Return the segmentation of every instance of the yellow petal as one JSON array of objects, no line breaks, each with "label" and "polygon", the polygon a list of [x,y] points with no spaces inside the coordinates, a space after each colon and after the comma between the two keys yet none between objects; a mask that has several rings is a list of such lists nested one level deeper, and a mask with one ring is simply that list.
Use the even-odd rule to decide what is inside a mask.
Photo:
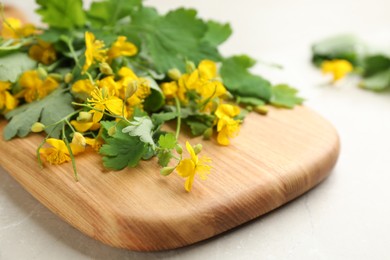
[{"label": "yellow petal", "polygon": [[122,56],[131,56],[135,55],[138,51],[137,47],[132,43],[126,41],[127,38],[123,36],[119,36],[116,41],[117,42],[114,42],[111,48],[108,52],[108,56],[110,60]]},{"label": "yellow petal", "polygon": [[192,185],[194,181],[194,177],[196,176],[192,175],[190,176],[186,179],[185,186],[185,190],[188,192],[190,192],[192,188]]},{"label": "yellow petal", "polygon": [[7,91],[5,93],[5,106],[7,110],[11,110],[13,109],[17,106],[18,102],[18,100]]},{"label": "yellow petal", "polygon": [[187,150],[189,153],[191,157],[191,160],[194,162],[195,166],[198,162],[198,157],[195,152],[193,148],[187,140],[186,142],[186,146]]},{"label": "yellow petal", "polygon": [[99,111],[93,110],[89,112],[93,113],[93,123],[97,123],[100,122],[100,121],[103,117],[103,113]]},{"label": "yellow petal", "polygon": [[179,164],[176,169],[176,170],[181,177],[187,177],[193,175],[195,175],[195,165],[193,161],[189,159],[182,159]]},{"label": "yellow petal", "polygon": [[232,117],[231,118],[236,116],[240,113],[240,109],[238,106],[227,104],[222,104],[220,105],[219,105],[215,113],[215,115],[219,118],[221,118],[225,116],[230,117]]},{"label": "yellow petal", "polygon": [[76,93],[85,93],[89,95],[94,89],[94,87],[89,79],[85,79],[83,80],[79,80],[75,82],[72,86],[72,91]]},{"label": "yellow petal", "polygon": [[113,97],[111,98],[105,102],[105,105],[106,107],[110,112],[111,113],[115,115],[121,115],[122,113],[123,101],[120,99],[116,97]]},{"label": "yellow petal", "polygon": [[226,127],[224,128],[219,132],[217,137],[217,141],[220,145],[224,145],[226,146],[230,144]]},{"label": "yellow petal", "polygon": [[98,86],[101,88],[105,88],[109,91],[108,92],[113,94],[114,95],[118,96],[119,94],[119,92],[122,88],[122,86],[116,82],[115,83],[114,78],[113,76],[109,76],[99,81]]},{"label": "yellow petal", "polygon": [[118,74],[120,77],[124,77],[131,78],[131,79],[138,80],[138,77],[136,75],[130,68],[126,67],[122,67],[118,72]]},{"label": "yellow petal", "polygon": [[201,78],[203,78],[207,80],[213,79],[217,77],[217,67],[216,63],[210,60],[202,60],[198,67],[199,73]]},{"label": "yellow petal", "polygon": [[64,153],[69,154],[69,152],[65,143],[63,140],[52,138],[48,138],[46,141],[46,143],[52,146],[58,150]]},{"label": "yellow petal", "polygon": [[83,152],[85,150],[85,146],[78,144],[71,143],[70,145],[73,155],[76,155]]}]

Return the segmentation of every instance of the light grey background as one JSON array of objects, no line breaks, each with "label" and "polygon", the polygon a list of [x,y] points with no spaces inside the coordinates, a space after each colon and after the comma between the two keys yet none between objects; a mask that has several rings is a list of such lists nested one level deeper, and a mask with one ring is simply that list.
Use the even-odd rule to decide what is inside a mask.
[{"label": "light grey background", "polygon": [[[300,89],[303,96],[307,98],[306,104],[331,121],[339,131],[342,143],[342,151],[338,163],[331,176],[315,189],[279,209],[223,235],[182,249],[156,253],[140,253],[110,248],[85,236],[55,216],[35,200],[1,169],[0,172],[0,259],[164,259],[389,259],[390,231],[390,119],[390,93],[378,94],[356,88],[354,80],[345,81],[335,86],[326,86],[327,79],[310,65],[310,46],[314,41],[336,33],[353,32],[378,45],[390,47],[390,0],[330,0],[326,1],[310,0],[247,0],[233,1],[199,0],[152,0],[146,2],[164,12],[182,5],[198,9],[201,17],[231,22],[234,32],[233,37],[222,48],[223,54],[247,53],[259,60],[278,63],[285,67],[282,71],[259,64],[254,70],[275,82],[287,82]],[[39,20],[33,15],[34,3],[29,0],[7,0],[23,9],[34,22]]]}]

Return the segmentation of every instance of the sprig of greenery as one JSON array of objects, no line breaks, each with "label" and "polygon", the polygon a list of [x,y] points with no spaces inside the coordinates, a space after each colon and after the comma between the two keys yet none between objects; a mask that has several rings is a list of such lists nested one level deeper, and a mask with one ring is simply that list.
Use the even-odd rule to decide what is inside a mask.
[{"label": "sprig of greenery", "polygon": [[352,64],[354,68],[354,73],[358,74],[362,79],[359,85],[361,87],[368,90],[378,91],[382,91],[390,89],[390,51],[383,51],[377,50],[371,47],[362,40],[353,35],[338,35],[322,40],[312,46],[312,63],[320,68],[324,61],[341,60],[346,60]]},{"label": "sprig of greenery", "polygon": [[[103,155],[103,164],[106,168],[118,170],[128,167],[136,167],[141,160],[148,160],[155,156],[162,167],[161,174],[167,176],[175,170],[186,180],[185,189],[189,191],[198,168],[210,170],[207,157],[197,158],[202,149],[202,144],[193,146],[186,141],[186,149],[191,157],[183,160],[183,149],[179,142],[179,134],[187,125],[194,136],[202,135],[206,140],[216,133],[218,142],[223,145],[229,144],[229,139],[237,134],[248,109],[266,115],[268,105],[287,108],[303,103],[295,89],[283,84],[275,85],[250,71],[256,62],[247,55],[224,57],[219,53],[219,46],[233,34],[230,25],[200,18],[196,10],[180,8],[161,15],[154,7],[146,7],[141,0],[105,0],[93,3],[88,10],[83,9],[82,0],[36,0],[39,7],[37,11],[46,27],[37,29],[31,25],[22,26],[16,21],[3,19],[4,29],[0,44],[0,94],[5,100],[0,110],[9,121],[3,133],[6,140],[16,137],[25,137],[31,132],[46,131],[47,135],[37,151],[38,161],[42,164],[41,155],[52,165],[72,161],[76,181],[78,177],[75,161],[77,154],[84,151],[87,144]],[[163,124],[176,120],[175,134],[164,131]],[[203,179],[206,173],[200,173]],[[47,148],[48,143],[54,147]]]}]

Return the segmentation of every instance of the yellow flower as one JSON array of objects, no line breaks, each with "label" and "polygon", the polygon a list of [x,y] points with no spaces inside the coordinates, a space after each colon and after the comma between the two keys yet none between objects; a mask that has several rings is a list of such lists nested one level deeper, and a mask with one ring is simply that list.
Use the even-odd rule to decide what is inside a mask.
[{"label": "yellow flower", "polygon": [[197,91],[203,98],[204,100],[207,99],[211,99],[216,97],[220,97],[226,94],[226,89],[220,81],[208,81],[201,85],[200,85]]},{"label": "yellow flower", "polygon": [[29,52],[29,56],[33,59],[46,65],[53,63],[56,59],[57,59],[55,50],[52,44],[45,42],[41,40],[38,40],[38,44],[36,44],[30,47]]},{"label": "yellow flower", "polygon": [[178,88],[177,91],[177,96],[182,103],[185,104],[188,102],[187,95],[188,90],[193,90],[197,89],[200,83],[199,80],[199,74],[198,70],[194,70],[192,73],[188,74],[183,74],[179,79],[177,83]]},{"label": "yellow flower", "polygon": [[324,74],[325,74],[329,73],[333,75],[333,82],[343,78],[349,73],[353,71],[353,66],[349,61],[345,60],[335,59],[336,60],[324,61],[321,65],[321,69]]},{"label": "yellow flower", "polygon": [[186,144],[186,148],[190,155],[190,158],[185,159],[181,160],[179,164],[176,169],[176,170],[181,177],[186,178],[185,187],[186,191],[190,192],[196,173],[198,173],[203,181],[210,172],[211,168],[212,167],[206,164],[211,162],[211,159],[205,156],[199,159],[192,146],[191,146],[187,140]]},{"label": "yellow flower", "polygon": [[[62,140],[57,139],[53,138],[46,139],[46,143],[50,145],[52,147],[44,148],[40,149],[40,153],[50,164],[55,165],[61,164],[70,161],[71,159],[69,151],[64,141]],[[84,146],[76,144],[70,143],[70,147],[74,156],[84,151]]]},{"label": "yellow flower", "polygon": [[77,131],[83,133],[89,130],[94,131],[100,128],[100,123],[96,123],[92,121],[84,122],[82,121],[72,120],[70,123],[74,126]]},{"label": "yellow flower", "polygon": [[214,79],[219,77],[217,73],[217,67],[216,63],[210,60],[203,60],[199,63],[198,67],[199,73],[201,78],[209,80]]},{"label": "yellow flower", "polygon": [[74,93],[81,94],[89,96],[90,94],[94,89],[95,88],[92,83],[89,79],[82,79],[84,80],[79,80],[75,82],[72,86],[72,92]]},{"label": "yellow flower", "polygon": [[30,102],[41,99],[50,94],[53,90],[57,88],[59,84],[55,79],[49,76],[42,80],[39,75],[39,74],[35,69],[30,71],[25,71],[19,79],[19,83],[23,88],[21,95],[24,95],[26,102]]},{"label": "yellow flower", "polygon": [[36,30],[34,26],[32,24],[28,24],[24,25],[22,23],[19,19],[13,18],[7,18],[2,24],[1,36],[6,39],[16,39],[24,37],[27,37],[34,34]]},{"label": "yellow flower", "polygon": [[178,86],[176,81],[171,81],[173,82],[169,82],[161,84],[161,88],[165,97],[168,99],[169,99],[173,98],[177,96]]},{"label": "yellow flower", "polygon": [[216,63],[210,60],[204,60],[200,62],[198,67],[200,79],[202,82],[197,89],[197,92],[205,99],[213,98],[216,97],[220,97],[226,94],[226,89],[221,82],[217,73],[217,67]]},{"label": "yellow flower", "polygon": [[121,56],[134,56],[138,51],[137,47],[132,43],[125,40],[128,39],[124,36],[119,36],[115,42],[113,44],[109,50],[107,54],[108,55],[108,59],[111,60]]},{"label": "yellow flower", "polygon": [[100,123],[94,123],[92,119],[93,119],[93,117],[91,113],[86,112],[82,111],[83,112],[80,112],[78,118],[77,116],[77,120],[72,120],[70,123],[75,127],[77,131],[83,133],[89,130],[94,131],[100,128]]},{"label": "yellow flower", "polygon": [[187,91],[194,90],[202,97],[198,102],[202,102],[223,96],[227,93],[226,89],[223,85],[217,73],[217,67],[216,63],[210,60],[202,60],[197,68],[189,74],[183,74],[178,81],[178,86],[177,95],[181,102],[187,103],[187,99],[186,95]]},{"label": "yellow flower", "polygon": [[121,95],[122,89],[123,89],[121,84],[119,84],[115,81],[113,76],[108,76],[99,81],[98,84],[99,88],[107,88],[109,92],[118,97],[122,96]]},{"label": "yellow flower", "polygon": [[91,120],[95,123],[99,122],[102,118],[104,113],[106,110],[110,113],[114,115],[121,115],[122,113],[123,101],[119,98],[110,94],[106,88],[98,89],[100,88],[95,88],[91,93],[91,98],[87,100],[93,107],[94,109],[90,110],[90,113],[93,113],[93,120]]},{"label": "yellow flower", "polygon": [[126,102],[127,104],[127,112],[130,116],[135,107],[142,108],[143,103],[145,98],[149,96],[151,93],[150,85],[149,81],[143,78],[139,78],[131,69],[126,67],[122,67],[118,72],[118,74],[121,78],[117,83],[122,86],[122,92],[121,97],[125,98],[125,90],[132,86],[133,91],[135,88],[136,90],[133,95],[127,98]]},{"label": "yellow flower", "polygon": [[95,138],[87,138],[87,137],[85,138],[86,144],[87,144],[92,147],[95,151],[99,151],[102,145],[104,144],[104,140],[101,138],[100,134]]},{"label": "yellow flower", "polygon": [[9,91],[10,89],[11,83],[9,82],[0,81],[0,110],[6,109],[4,110],[8,111],[14,109],[18,104],[18,100],[12,95],[11,95]]},{"label": "yellow flower", "polygon": [[239,107],[228,104],[223,104],[219,105],[215,113],[218,119],[217,126],[217,130],[218,134],[217,138],[217,142],[222,145],[230,145],[230,140],[228,139],[235,137],[238,133],[240,129],[240,121],[233,118],[238,115],[240,111]]},{"label": "yellow flower", "polygon": [[90,32],[85,32],[85,42],[86,46],[85,57],[85,63],[83,67],[83,72],[86,72],[89,68],[95,61],[104,62],[107,58],[107,50],[102,48],[104,48],[104,42],[99,40],[96,40],[94,34]]}]

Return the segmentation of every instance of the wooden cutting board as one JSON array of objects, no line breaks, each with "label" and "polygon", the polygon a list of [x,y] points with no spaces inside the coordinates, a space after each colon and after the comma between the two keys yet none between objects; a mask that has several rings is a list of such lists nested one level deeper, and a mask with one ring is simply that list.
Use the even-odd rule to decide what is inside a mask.
[{"label": "wooden cutting board", "polygon": [[[244,122],[240,135],[234,139],[230,147],[221,147],[214,141],[191,140],[192,145],[201,141],[204,146],[202,153],[212,158],[213,171],[205,182],[196,179],[192,191],[188,194],[184,189],[184,179],[175,174],[166,178],[160,175],[156,160],[145,161],[138,167],[117,172],[104,170],[98,153],[89,152],[77,157],[77,164],[80,181],[75,183],[70,162],[60,166],[47,166],[40,170],[36,158],[36,149],[43,137],[39,135],[32,135],[25,139],[16,139],[8,142],[0,140],[0,162],[3,168],[39,201],[64,220],[84,233],[111,246],[134,250],[149,251],[177,248],[209,238],[262,215],[286,203],[314,187],[326,177],[336,162],[339,152],[339,140],[336,131],[328,122],[306,107],[298,107],[292,110],[272,109],[266,117],[251,112]],[[181,141],[183,142],[189,137],[181,135]],[[5,126],[4,122],[0,125],[0,131]]]}]

